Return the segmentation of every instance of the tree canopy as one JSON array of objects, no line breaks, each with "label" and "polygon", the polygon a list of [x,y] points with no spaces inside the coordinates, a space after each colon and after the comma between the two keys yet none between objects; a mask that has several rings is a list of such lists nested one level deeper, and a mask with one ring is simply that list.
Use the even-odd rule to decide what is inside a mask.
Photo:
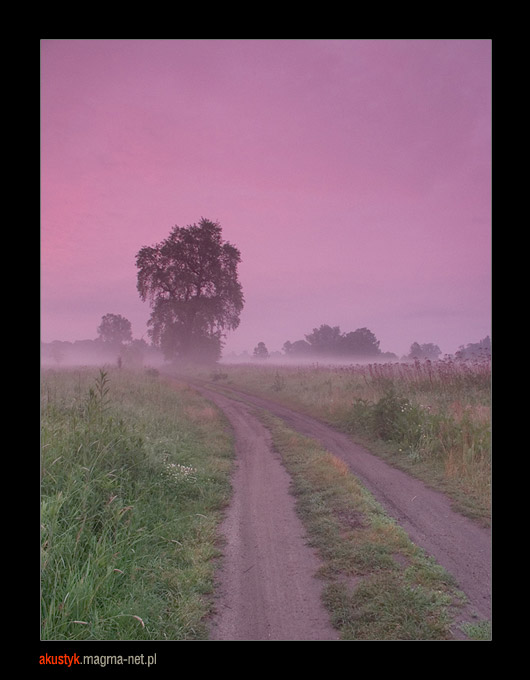
[{"label": "tree canopy", "polygon": [[310,344],[304,340],[298,340],[292,343],[290,341],[286,341],[283,346],[283,350],[287,356],[298,357],[311,354],[312,349]]},{"label": "tree canopy", "polygon": [[259,342],[257,346],[254,349],[253,354],[254,358],[261,359],[266,359],[270,356],[267,348],[264,342]]},{"label": "tree canopy", "polygon": [[108,313],[102,317],[100,325],[97,330],[101,341],[117,346],[121,346],[122,343],[132,341],[132,331],[130,321],[118,314]]},{"label": "tree canopy", "polygon": [[335,357],[372,357],[381,355],[380,344],[373,333],[367,328],[362,328],[346,333],[342,333],[339,326],[332,327],[327,324],[323,324],[305,336],[305,340],[299,340],[292,343],[288,341],[284,344],[283,349],[288,356],[294,357],[309,356],[330,358]]},{"label": "tree canopy", "polygon": [[428,343],[420,344],[415,342],[411,345],[409,353],[408,358],[413,359],[424,359],[435,360],[439,357],[442,352],[438,346],[432,343]]},{"label": "tree canopy", "polygon": [[240,253],[236,247],[222,239],[220,224],[201,217],[200,223],[184,227],[174,226],[167,238],[151,247],[145,246],[137,253],[136,264],[138,269],[137,286],[141,299],[150,303],[152,311],[148,324],[148,332],[154,344],[160,347],[167,358],[190,358],[196,360],[216,360],[220,357],[225,331],[237,329],[244,302],[242,288],[238,279],[238,266],[241,260]]},{"label": "tree canopy", "polygon": [[492,350],[491,337],[487,336],[477,343],[468,343],[465,347],[461,345],[459,349],[456,353],[456,357],[463,360],[482,359],[491,358]]},{"label": "tree canopy", "polygon": [[306,341],[311,345],[311,351],[318,354],[334,355],[340,353],[340,348],[342,336],[339,326],[331,327],[329,325],[323,324],[318,328],[314,328],[311,334],[305,335]]}]

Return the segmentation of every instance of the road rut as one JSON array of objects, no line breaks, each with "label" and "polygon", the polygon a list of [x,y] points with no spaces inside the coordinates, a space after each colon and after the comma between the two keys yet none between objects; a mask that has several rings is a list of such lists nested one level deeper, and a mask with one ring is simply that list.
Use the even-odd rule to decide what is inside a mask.
[{"label": "road rut", "polygon": [[330,641],[339,639],[338,633],[331,625],[321,600],[322,582],[315,577],[320,563],[314,551],[308,546],[304,528],[295,510],[295,501],[290,491],[290,477],[282,464],[280,456],[273,449],[269,432],[251,412],[247,405],[203,388],[197,388],[200,393],[218,406],[230,421],[235,434],[236,468],[233,483],[233,498],[221,529],[226,541],[217,597],[217,612],[212,620],[211,640],[284,641]]},{"label": "road rut", "polygon": [[[247,428],[247,434],[238,436],[240,450],[251,447],[254,435],[248,429],[254,419],[246,409],[245,404],[260,408],[280,418],[293,429],[320,442],[326,449],[346,462],[353,473],[374,496],[389,515],[393,517],[406,532],[414,543],[422,548],[453,576],[459,587],[468,598],[467,616],[491,620],[492,547],[490,529],[484,528],[453,510],[450,501],[445,495],[430,488],[424,483],[393,467],[354,442],[346,435],[311,417],[267,399],[230,387],[196,383],[192,386],[199,389],[205,397],[215,402],[227,415],[233,424],[237,421],[236,436],[239,428]],[[274,493],[275,486],[272,481],[265,485],[267,495]],[[267,438],[259,423],[260,437]],[[243,461],[241,467],[249,464]],[[284,489],[289,484],[285,480]],[[236,500],[237,505],[244,501]]]}]

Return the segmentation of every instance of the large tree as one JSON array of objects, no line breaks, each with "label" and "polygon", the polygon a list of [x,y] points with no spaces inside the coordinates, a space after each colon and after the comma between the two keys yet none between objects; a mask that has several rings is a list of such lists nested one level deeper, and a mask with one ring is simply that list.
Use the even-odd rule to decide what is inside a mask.
[{"label": "large tree", "polygon": [[225,331],[237,329],[244,302],[242,288],[238,279],[238,265],[241,259],[239,250],[231,244],[222,240],[220,224],[201,217],[200,223],[182,227],[175,226],[165,240],[151,247],[144,247],[137,253],[136,264],[138,269],[137,286],[141,299],[149,301],[152,309],[148,331],[153,343],[161,348],[167,358],[189,358],[203,360],[216,360],[220,357]]}]

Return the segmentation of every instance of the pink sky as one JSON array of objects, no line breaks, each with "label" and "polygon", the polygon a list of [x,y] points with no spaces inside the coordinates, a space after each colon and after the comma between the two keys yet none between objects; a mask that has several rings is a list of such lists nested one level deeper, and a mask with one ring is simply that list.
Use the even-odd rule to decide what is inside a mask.
[{"label": "pink sky", "polygon": [[443,353],[453,353],[461,345],[478,341],[491,333],[491,40],[42,40],[41,47],[41,331],[42,341],[94,339],[103,314],[120,314],[131,320],[134,338],[147,337],[148,304],[140,301],[136,288],[135,255],[142,246],[161,242],[175,225],[186,226],[204,217],[221,222],[224,237],[241,250],[240,278],[246,301],[239,328],[227,337],[226,351],[251,351],[262,340],[272,352],[325,323],[347,332],[367,326],[380,341],[382,350],[405,355],[413,342],[438,344]]}]

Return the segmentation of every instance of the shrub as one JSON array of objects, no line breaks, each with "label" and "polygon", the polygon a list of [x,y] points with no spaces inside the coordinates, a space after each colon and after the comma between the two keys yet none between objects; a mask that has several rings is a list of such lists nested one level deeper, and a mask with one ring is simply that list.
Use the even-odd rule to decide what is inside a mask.
[{"label": "shrub", "polygon": [[374,433],[383,440],[390,440],[398,442],[409,440],[414,444],[420,422],[420,417],[417,409],[413,407],[407,398],[399,395],[391,388],[384,395],[375,405],[373,411],[373,421]]},{"label": "shrub", "polygon": [[406,449],[407,453],[414,458],[421,458],[429,447],[435,424],[431,414],[410,402],[407,398],[398,393],[391,387],[375,404],[363,399],[357,399],[353,402],[349,416],[348,429],[353,432],[362,433],[379,438],[385,441],[394,443]]}]

